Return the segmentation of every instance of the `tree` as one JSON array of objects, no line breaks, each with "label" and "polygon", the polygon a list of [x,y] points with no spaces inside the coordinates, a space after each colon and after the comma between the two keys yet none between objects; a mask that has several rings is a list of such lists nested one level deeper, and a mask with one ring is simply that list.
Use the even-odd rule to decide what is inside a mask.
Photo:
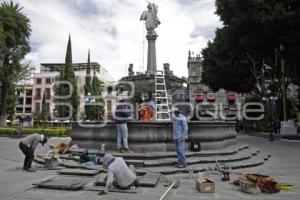
[{"label": "tree", "polygon": [[[280,58],[284,58],[286,61],[287,69],[284,73],[290,78],[289,81],[294,81],[298,80],[300,70],[298,68],[300,58],[300,43],[298,35],[300,34],[300,20],[298,20],[300,15],[300,5],[299,1],[293,0],[245,0],[241,1],[235,0],[216,0],[217,13],[225,26],[221,29],[223,31],[221,44],[218,39],[220,30],[216,31],[216,39],[212,42],[214,45],[207,46],[206,51],[219,53],[216,59],[219,60],[222,56],[219,49],[213,48],[217,44],[225,46],[226,55],[230,55],[229,59],[232,61],[232,66],[239,68],[248,68],[248,71],[252,76],[256,83],[255,85],[251,80],[249,84],[250,89],[252,84],[258,88],[252,87],[252,89],[261,89],[260,93],[263,94],[263,84],[261,82],[261,76],[269,76],[266,78],[280,80],[281,73]],[[223,81],[225,77],[216,76],[212,76],[211,82],[218,81]],[[239,71],[233,71],[234,75],[239,75],[240,80],[248,77],[248,73],[245,77],[240,75]],[[279,52],[280,45],[284,45],[285,52]],[[219,66],[215,65],[209,64],[210,68],[218,69]],[[267,65],[271,69],[267,72],[265,69]],[[204,61],[209,57],[204,54]],[[233,68],[224,68],[229,71]]]},{"label": "tree", "polygon": [[85,85],[84,87],[85,91],[85,95],[86,95],[91,92],[91,73],[90,58],[90,49],[88,52],[87,70],[86,70]]},{"label": "tree", "polygon": [[248,68],[244,66],[237,66],[235,56],[231,52],[227,34],[229,33],[226,27],[221,29],[217,29],[215,38],[213,42],[208,42],[208,47],[202,50],[203,59],[203,81],[208,85],[215,91],[221,88],[234,91],[241,92],[248,92],[253,89],[254,81],[252,77]]},{"label": "tree", "polygon": [[[91,86],[89,83],[90,79],[91,78],[87,78],[90,77],[90,52],[88,55],[87,72],[85,90],[86,95],[88,95],[87,98],[88,101],[86,103],[91,105],[86,105],[85,107],[85,111],[86,119],[91,120],[99,120],[104,113],[104,106],[102,105],[96,105],[99,104],[103,104],[104,102],[102,96],[102,84],[103,84],[98,78],[96,75],[96,69],[94,65],[94,72]],[[93,103],[97,103],[94,106]],[[89,95],[90,92],[90,97]]]},{"label": "tree", "polygon": [[49,104],[46,103],[46,95],[45,90],[43,94],[42,105],[41,104],[42,108],[41,113],[40,113],[43,124],[43,129],[44,127],[44,123],[47,119],[48,120],[50,110],[49,112]]},{"label": "tree", "polygon": [[67,84],[62,83],[56,86],[54,89],[56,95],[54,96],[61,96],[59,97],[65,96],[71,93],[71,97],[69,99],[65,99],[57,98],[55,100],[56,103],[67,103],[71,105],[72,106],[72,110],[68,110],[70,109],[65,105],[56,105],[55,108],[60,118],[65,117],[65,118],[69,116],[70,112],[72,112],[71,115],[73,120],[75,120],[77,115],[77,111],[79,104],[79,98],[77,92],[77,80],[73,69],[72,56],[71,36],[69,35],[66,54],[65,63],[64,67],[60,70],[60,74],[58,78],[56,79],[59,81],[66,81],[70,84],[73,89],[74,90],[71,90],[69,85]]},{"label": "tree", "polygon": [[7,112],[9,106],[7,100],[8,99],[9,91],[13,89],[13,85],[18,81],[22,79],[27,76],[32,71],[30,65],[23,65],[19,63],[30,50],[29,42],[30,32],[31,34],[30,20],[22,13],[21,9],[18,4],[3,2],[0,6],[0,72],[0,83],[1,91],[0,100],[1,104],[0,107],[0,126],[6,126]]}]

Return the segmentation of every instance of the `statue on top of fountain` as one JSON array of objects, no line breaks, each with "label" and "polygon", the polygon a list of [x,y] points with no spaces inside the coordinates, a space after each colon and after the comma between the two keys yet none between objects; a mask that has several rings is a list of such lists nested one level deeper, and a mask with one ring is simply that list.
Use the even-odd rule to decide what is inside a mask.
[{"label": "statue on top of fountain", "polygon": [[147,11],[143,11],[142,16],[141,14],[140,20],[144,20],[145,22],[148,35],[156,35],[156,33],[154,29],[157,28],[160,23],[160,22],[157,16],[158,8],[156,4],[148,2],[148,7],[147,5],[148,10]]}]

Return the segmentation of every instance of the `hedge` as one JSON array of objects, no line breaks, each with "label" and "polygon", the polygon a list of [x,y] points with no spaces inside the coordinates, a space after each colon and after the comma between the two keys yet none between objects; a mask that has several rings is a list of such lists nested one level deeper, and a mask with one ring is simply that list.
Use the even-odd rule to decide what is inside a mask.
[{"label": "hedge", "polygon": [[[68,128],[47,128],[43,130],[47,136],[56,137],[69,136],[70,134],[70,129]],[[42,129],[43,128],[37,128],[25,127],[23,128],[22,126],[22,133],[23,135],[27,135],[35,133],[41,133]],[[14,135],[16,132],[16,128],[0,128],[0,136],[5,136]]]}]

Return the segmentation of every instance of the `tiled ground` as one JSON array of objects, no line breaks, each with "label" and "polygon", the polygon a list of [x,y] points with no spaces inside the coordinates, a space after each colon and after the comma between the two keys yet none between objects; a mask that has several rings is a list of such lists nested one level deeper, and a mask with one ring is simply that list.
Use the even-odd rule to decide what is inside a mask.
[{"label": "tiled ground", "polygon": [[[300,186],[300,142],[296,142],[280,141],[270,142],[265,138],[241,135],[238,139],[240,143],[245,143],[259,148],[262,152],[271,154],[273,156],[263,165],[258,167],[245,169],[238,171],[253,173],[261,173],[270,175],[276,178],[280,182],[294,184],[295,190],[291,192],[282,191],[276,194],[269,194],[251,195],[240,192],[235,186],[220,181],[220,177],[215,175],[210,176],[216,181],[216,192],[213,194],[198,193],[195,187],[195,180],[196,174],[193,179],[189,179],[187,174],[179,174],[171,175],[180,179],[180,184],[178,188],[171,191],[166,197],[166,199],[172,200],[227,199],[300,199],[300,194],[299,190]],[[154,188],[139,188],[137,194],[123,194],[111,193],[105,196],[98,196],[97,192],[85,191],[77,191],[73,192],[65,191],[38,189],[32,189],[32,183],[47,177],[55,175],[55,171],[40,170],[34,173],[26,173],[21,170],[23,156],[18,147],[18,139],[0,138],[0,199],[7,200],[40,200],[44,199],[51,200],[68,200],[74,199],[78,200],[82,199],[86,200],[103,199],[111,200],[116,199],[144,200],[157,199],[164,193],[165,187],[161,186]]]}]

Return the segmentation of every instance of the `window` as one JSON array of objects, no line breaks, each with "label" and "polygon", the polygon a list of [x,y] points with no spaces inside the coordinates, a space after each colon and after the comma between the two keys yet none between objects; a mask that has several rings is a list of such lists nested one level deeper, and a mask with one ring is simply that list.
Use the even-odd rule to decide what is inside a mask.
[{"label": "window", "polygon": [[51,84],[52,81],[51,78],[47,78],[46,80],[46,84]]},{"label": "window", "polygon": [[16,113],[23,113],[23,108],[19,107],[16,108]]},{"label": "window", "polygon": [[26,90],[26,96],[32,96],[32,90]]},{"label": "window", "polygon": [[30,98],[26,98],[26,105],[31,105],[32,103],[32,99]]},{"label": "window", "polygon": [[18,98],[18,105],[23,105],[24,101],[23,96],[22,98]]},{"label": "window", "polygon": [[51,93],[51,89],[50,88],[46,88],[45,91],[45,97],[46,99],[50,99]]},{"label": "window", "polygon": [[36,84],[41,84],[42,83],[42,79],[38,78],[36,80]]},{"label": "window", "polygon": [[111,101],[107,101],[107,107],[108,113],[111,113],[112,111],[112,102]]},{"label": "window", "polygon": [[38,114],[40,111],[40,103],[36,103],[35,106],[35,110]]},{"label": "window", "polygon": [[25,108],[25,113],[31,113],[31,108]]},{"label": "window", "polygon": [[36,99],[40,99],[41,97],[41,89],[39,88],[36,89],[36,95],[35,93]]}]

